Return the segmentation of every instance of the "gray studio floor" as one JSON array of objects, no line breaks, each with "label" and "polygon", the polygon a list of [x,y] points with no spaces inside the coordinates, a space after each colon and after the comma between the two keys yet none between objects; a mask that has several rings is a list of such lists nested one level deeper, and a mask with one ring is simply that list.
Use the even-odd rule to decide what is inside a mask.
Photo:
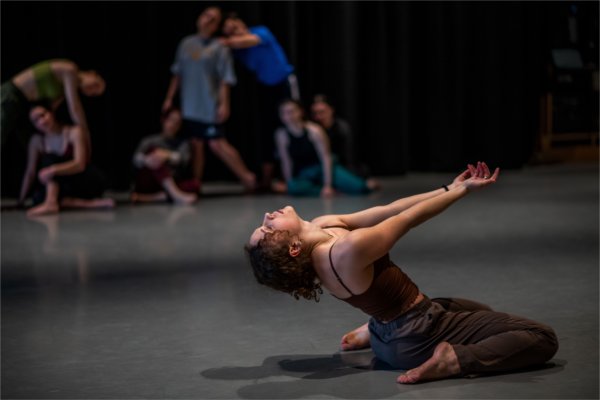
[{"label": "gray studio floor", "polygon": [[367,321],[360,312],[326,294],[320,303],[299,301],[255,284],[241,247],[264,213],[291,202],[306,219],[322,213],[353,211],[440,186],[453,178],[450,174],[411,173],[401,177],[383,179],[384,190],[366,197],[341,197],[328,201],[317,199],[291,199],[284,196],[245,196],[214,190],[191,208],[166,205],[132,206],[122,202],[115,211],[69,212],[29,221],[21,210],[1,212],[2,288],[2,398],[276,398],[280,399],[313,398],[369,399],[384,398],[599,398],[598,165],[551,165],[504,172],[496,186],[466,198],[439,217],[414,230],[395,247],[391,255],[429,296],[456,296],[477,299],[499,310],[530,317],[555,327],[561,346],[552,363],[541,369],[472,379],[453,379],[410,386],[395,384],[398,373],[373,360],[372,352],[339,353],[337,345],[342,334]]}]

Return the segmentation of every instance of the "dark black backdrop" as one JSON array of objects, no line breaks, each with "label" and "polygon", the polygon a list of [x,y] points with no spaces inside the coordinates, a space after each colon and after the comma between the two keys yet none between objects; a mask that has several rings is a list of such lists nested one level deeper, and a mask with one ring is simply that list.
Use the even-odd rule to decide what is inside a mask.
[{"label": "dark black backdrop", "polygon": [[[545,74],[550,48],[568,46],[567,19],[570,7],[577,5],[579,44],[587,61],[597,62],[598,2],[271,2],[57,2],[1,1],[1,78],[3,82],[24,68],[45,58],[71,58],[83,68],[97,69],[109,83],[104,97],[83,100],[93,136],[94,162],[106,172],[116,190],[129,186],[131,155],[140,137],[159,131],[158,114],[170,77],[169,69],[179,39],[194,32],[196,16],[208,5],[217,4],[226,11],[235,10],[251,24],[266,24],[278,38],[297,70],[303,101],[320,92],[328,94],[336,104],[339,112],[353,124],[362,159],[376,175],[401,174],[409,170],[442,171],[459,170],[467,162],[482,159],[505,168],[519,168],[529,161],[534,150],[539,118],[539,96],[547,85]],[[255,137],[260,126],[253,99],[258,88],[251,74],[236,65],[239,83],[232,91],[232,116],[228,126],[229,138],[252,168],[257,168]],[[26,155],[13,147],[2,151],[2,187],[4,196],[16,193]],[[233,179],[232,174],[211,156],[207,169],[207,179]]]}]

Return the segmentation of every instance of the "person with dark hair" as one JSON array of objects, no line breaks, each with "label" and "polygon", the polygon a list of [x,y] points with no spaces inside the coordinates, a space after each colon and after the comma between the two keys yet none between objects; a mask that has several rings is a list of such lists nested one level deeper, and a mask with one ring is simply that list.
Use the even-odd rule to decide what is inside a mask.
[{"label": "person with dark hair", "polygon": [[220,39],[223,44],[231,48],[236,59],[240,61],[245,67],[254,73],[260,85],[260,90],[257,95],[260,120],[260,131],[258,137],[259,158],[262,165],[262,171],[261,188],[268,190],[274,175],[275,161],[275,149],[272,134],[279,124],[277,109],[279,102],[287,97],[300,101],[300,93],[294,68],[290,63],[282,47],[268,27],[260,25],[250,27],[235,13],[230,13],[226,18],[223,25],[223,32],[225,37]]},{"label": "person with dark hair", "polygon": [[350,125],[347,121],[336,115],[334,108],[326,96],[322,94],[319,94],[314,96],[311,106],[311,113],[312,119],[320,125],[326,132],[330,140],[332,153],[343,166],[354,172],[358,172],[354,143],[354,139]]},{"label": "person with dark hair", "polygon": [[208,142],[209,147],[234,173],[248,190],[254,190],[257,176],[248,169],[237,150],[226,140],[223,125],[230,117],[230,86],[237,83],[230,50],[214,37],[220,26],[222,13],[219,7],[208,7],[197,18],[197,33],[183,38],[179,44],[171,71],[173,75],[162,107],[163,111],[171,109],[176,91],[180,91],[181,106],[183,118],[183,137],[191,140],[193,152],[193,175],[200,185],[203,173],[205,160],[204,155],[204,141]]},{"label": "person with dark hair", "polygon": [[104,79],[95,70],[82,70],[72,61],[65,59],[53,59],[40,62],[22,71],[1,86],[1,141],[3,146],[10,136],[17,135],[25,147],[29,140],[30,131],[27,122],[30,103],[40,101],[47,101],[53,113],[65,99],[72,123],[78,126],[82,133],[87,157],[91,157],[91,143],[88,125],[80,99],[79,92],[87,96],[93,97],[103,94],[106,86]]},{"label": "person with dark hair", "polygon": [[390,260],[389,253],[395,243],[412,229],[441,213],[453,204],[473,191],[495,183],[499,175],[499,168],[492,174],[485,163],[471,165],[450,184],[439,189],[396,200],[388,205],[377,206],[350,214],[324,215],[309,221],[303,220],[291,206],[266,214],[261,225],[255,229],[245,247],[255,276],[259,283],[294,296],[318,301],[324,289],[337,298],[361,310],[370,316],[369,322],[343,336],[341,342],[342,351],[371,347],[376,357],[395,368],[407,370],[396,379],[400,383],[407,384],[456,376],[468,376],[485,373],[505,372],[543,364],[552,358],[558,349],[558,340],[551,327],[524,318],[491,310],[488,306],[468,300],[448,298],[429,299],[408,276]]},{"label": "person with dark hair", "polygon": [[36,102],[32,107],[29,114],[32,123],[41,134],[34,134],[29,143],[26,171],[24,175],[19,198],[19,204],[23,205],[33,186],[33,199],[34,207],[28,210],[27,215],[34,216],[57,213],[60,208],[114,208],[114,200],[107,198],[101,198],[106,186],[105,179],[98,169],[91,165],[86,148],[85,136],[82,129],[77,125],[63,125],[56,120],[50,107]]},{"label": "person with dark hair", "polygon": [[283,126],[277,129],[275,133],[275,140],[281,162],[282,174],[286,183],[278,189],[292,195],[302,196],[306,195],[311,196],[320,195],[326,197],[334,195],[336,190],[347,194],[366,194],[379,187],[374,179],[365,180],[353,174],[332,159],[329,147],[329,140],[320,125],[304,120],[303,109],[299,102],[291,99],[286,99],[280,103],[279,112]]},{"label": "person with dark hair", "polygon": [[133,161],[135,168],[134,188],[131,195],[132,202],[151,202],[164,201],[170,199],[179,204],[190,204],[196,201],[199,188],[196,180],[186,179],[191,157],[189,142],[176,138],[182,123],[181,112],[177,109],[169,109],[161,116],[162,131],[158,134],[145,137],[139,144],[134,154]]}]

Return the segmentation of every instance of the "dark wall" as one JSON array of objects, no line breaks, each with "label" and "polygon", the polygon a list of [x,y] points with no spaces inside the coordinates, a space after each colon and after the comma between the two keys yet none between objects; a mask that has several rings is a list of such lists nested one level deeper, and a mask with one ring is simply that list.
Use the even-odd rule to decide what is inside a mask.
[{"label": "dark wall", "polygon": [[[584,57],[597,64],[598,2],[320,2],[51,2],[1,2],[1,77],[3,82],[24,68],[43,59],[64,57],[76,61],[82,69],[94,68],[108,80],[107,92],[100,98],[83,100],[93,136],[94,162],[108,174],[116,190],[129,187],[131,155],[140,137],[159,131],[158,116],[170,77],[169,69],[179,39],[194,32],[196,16],[208,5],[219,5],[226,11],[235,10],[250,24],[267,24],[280,41],[297,70],[303,99],[306,103],[315,93],[327,93],[335,103],[339,112],[353,124],[362,158],[376,175],[400,174],[410,170],[458,170],[466,163],[481,159],[506,168],[519,168],[531,158],[537,133],[539,96],[546,86],[545,73],[551,47],[574,45],[568,41],[567,18],[576,4],[580,32],[578,45],[584,50]],[[228,126],[228,137],[252,168],[257,168],[255,138],[259,125],[253,100],[258,87],[251,74],[237,66],[239,84],[232,91],[232,116]],[[2,187],[4,195],[15,192],[23,167],[25,154],[13,148],[2,152]],[[232,174],[211,156],[207,169],[207,179],[232,179]]]}]

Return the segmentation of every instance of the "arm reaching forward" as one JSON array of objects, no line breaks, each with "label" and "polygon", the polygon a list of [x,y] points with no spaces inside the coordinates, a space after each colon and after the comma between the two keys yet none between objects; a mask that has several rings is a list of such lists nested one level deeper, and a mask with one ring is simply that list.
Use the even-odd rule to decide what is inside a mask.
[{"label": "arm reaching forward", "polygon": [[[423,201],[440,195],[445,193],[446,189],[442,187],[441,188],[431,191],[399,199],[386,205],[372,207],[361,211],[349,214],[326,215],[315,218],[312,222],[322,227],[329,226],[343,226],[350,230],[373,226],[392,216],[396,215],[405,210]],[[448,190],[453,190],[458,187],[466,180],[472,176],[472,167],[474,172],[477,168],[470,166],[455,178],[451,184],[447,186]],[[488,167],[483,162],[481,168]],[[488,168],[487,176],[491,175]],[[483,174],[487,173],[483,170]]]},{"label": "arm reaching forward", "polygon": [[369,265],[375,260],[386,254],[403,235],[413,228],[441,213],[451,205],[466,195],[472,190],[487,186],[495,182],[499,174],[499,169],[495,170],[494,174],[490,176],[489,170],[485,163],[478,163],[477,167],[469,166],[468,171],[469,178],[461,179],[467,176],[464,172],[458,177],[459,181],[448,191],[441,189],[441,193],[429,197],[416,203],[385,219],[375,225],[354,230],[340,240],[336,247],[341,262],[352,268],[363,268]]}]

